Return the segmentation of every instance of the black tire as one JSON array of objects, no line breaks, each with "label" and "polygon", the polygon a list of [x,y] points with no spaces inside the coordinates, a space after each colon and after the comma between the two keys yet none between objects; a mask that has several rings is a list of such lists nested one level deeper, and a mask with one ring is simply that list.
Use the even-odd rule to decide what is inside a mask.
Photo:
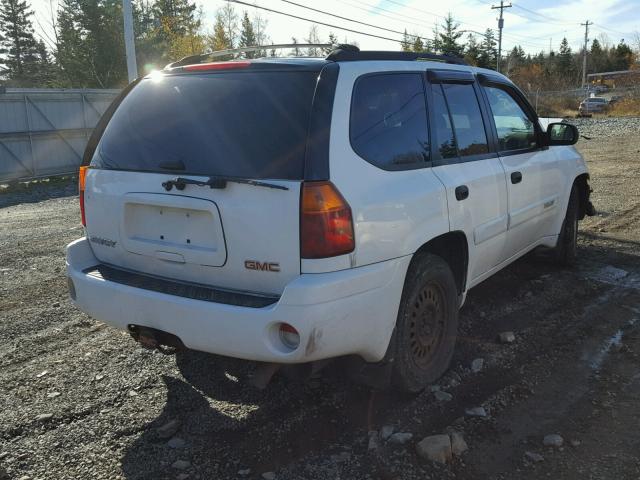
[{"label": "black tire", "polygon": [[556,262],[563,266],[571,266],[575,264],[577,255],[577,240],[578,226],[579,204],[579,196],[578,187],[574,184],[572,188],[566,214],[562,226],[557,245],[554,250],[555,258]]},{"label": "black tire", "polygon": [[447,263],[440,257],[430,254],[422,254],[413,260],[406,277],[394,333],[391,342],[393,361],[392,385],[405,392],[417,393],[439,378],[449,367],[455,346],[458,323],[458,294],[453,274]]}]

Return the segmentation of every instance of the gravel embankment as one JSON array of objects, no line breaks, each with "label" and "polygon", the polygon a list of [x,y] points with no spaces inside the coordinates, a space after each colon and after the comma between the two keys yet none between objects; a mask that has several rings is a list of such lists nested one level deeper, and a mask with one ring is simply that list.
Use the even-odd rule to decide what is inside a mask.
[{"label": "gravel embankment", "polygon": [[565,120],[577,126],[581,134],[595,139],[605,137],[611,137],[629,135],[640,136],[640,117],[596,117],[594,118],[569,118]]}]

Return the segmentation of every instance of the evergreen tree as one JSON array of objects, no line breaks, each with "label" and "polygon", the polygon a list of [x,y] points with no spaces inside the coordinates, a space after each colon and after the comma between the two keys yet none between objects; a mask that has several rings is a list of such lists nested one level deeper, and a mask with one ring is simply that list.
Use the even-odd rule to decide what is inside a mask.
[{"label": "evergreen tree", "polygon": [[[256,38],[252,23],[249,18],[248,13],[245,11],[242,16],[239,47],[245,47],[256,46]],[[245,58],[255,58],[255,52],[245,52],[244,55]]]},{"label": "evergreen tree", "polygon": [[570,65],[572,55],[572,51],[567,39],[564,37],[560,45],[558,56],[558,62],[562,69],[563,70],[567,69]]},{"label": "evergreen tree", "polygon": [[[225,27],[225,20],[221,11],[222,10],[218,10],[215,16],[215,20],[213,32],[209,39],[210,48],[214,51],[226,50],[232,48],[232,41],[227,35],[227,30]],[[219,60],[227,60],[233,58],[232,55],[228,57],[218,57]]]},{"label": "evergreen tree", "polygon": [[425,46],[422,40],[419,36],[416,36],[412,44],[412,50],[415,52],[421,52],[425,51]]},{"label": "evergreen tree", "polygon": [[405,28],[402,41],[400,43],[401,47],[401,51],[403,51],[407,52],[412,50],[412,43],[410,39],[409,35],[406,29]]},{"label": "evergreen tree", "polygon": [[31,18],[33,14],[25,0],[0,0],[0,53],[4,55],[0,62],[4,67],[5,73],[12,84],[23,86],[32,86],[38,83],[38,71],[41,66],[42,46],[35,40],[33,26]]},{"label": "evergreen tree", "polygon": [[485,33],[482,41],[480,45],[480,54],[478,58],[478,65],[479,67],[495,69],[497,57],[497,44],[493,30],[489,28]]},{"label": "evergreen tree", "polygon": [[328,42],[327,42],[330,46],[323,49],[323,54],[327,55],[338,46],[338,37],[332,32],[330,32],[328,38]]},{"label": "evergreen tree", "polygon": [[467,62],[473,65],[478,65],[481,50],[474,35],[470,33],[467,38],[467,41],[464,56]]},{"label": "evergreen tree", "polygon": [[81,87],[113,88],[123,86],[127,81],[126,63],[124,49],[122,13],[121,0],[103,0],[99,2],[79,0],[61,0],[58,15],[58,41],[56,58],[68,86]]},{"label": "evergreen tree", "polygon": [[442,24],[442,32],[439,33],[439,50],[444,54],[452,55],[461,57],[464,53],[464,45],[459,44],[458,41],[463,34],[464,33],[458,31],[459,25],[454,19],[451,13],[449,13]]}]

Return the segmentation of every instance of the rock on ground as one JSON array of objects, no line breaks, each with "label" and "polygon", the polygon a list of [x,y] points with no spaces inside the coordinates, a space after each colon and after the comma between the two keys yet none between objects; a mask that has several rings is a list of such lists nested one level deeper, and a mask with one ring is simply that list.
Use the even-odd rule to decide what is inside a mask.
[{"label": "rock on ground", "polygon": [[509,331],[507,332],[503,332],[499,334],[499,339],[501,343],[513,343],[515,340],[515,336],[513,332]]},{"label": "rock on ground", "polygon": [[468,450],[468,446],[464,438],[462,433],[458,432],[453,432],[449,434],[451,445],[452,454],[458,456]]},{"label": "rock on ground", "polygon": [[441,463],[446,463],[451,460],[452,456],[451,441],[449,435],[443,434],[441,435],[434,435],[426,437],[416,445],[416,449],[419,456],[424,459]]},{"label": "rock on ground", "polygon": [[413,434],[411,433],[407,433],[399,432],[391,435],[389,439],[389,442],[393,444],[402,445],[408,442],[413,438]]},{"label": "rock on ground", "polygon": [[482,417],[486,417],[487,415],[486,410],[482,407],[474,407],[465,410],[465,414],[469,416]]},{"label": "rock on ground", "polygon": [[548,434],[550,435],[546,435],[543,439],[543,445],[548,446],[557,447],[561,447],[563,444],[563,439],[560,435],[556,434]]}]

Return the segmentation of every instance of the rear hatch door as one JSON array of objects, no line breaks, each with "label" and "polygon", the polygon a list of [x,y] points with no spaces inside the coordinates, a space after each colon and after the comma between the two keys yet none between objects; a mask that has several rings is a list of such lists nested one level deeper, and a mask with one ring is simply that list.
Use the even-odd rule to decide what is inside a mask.
[{"label": "rear hatch door", "polygon": [[229,71],[163,74],[152,75],[142,80],[124,99],[109,122],[96,149],[87,175],[85,191],[86,230],[97,258],[105,264],[168,279],[229,289],[276,295],[300,272],[299,231],[300,185],[304,176],[304,156],[311,107],[318,71],[233,69]]}]

